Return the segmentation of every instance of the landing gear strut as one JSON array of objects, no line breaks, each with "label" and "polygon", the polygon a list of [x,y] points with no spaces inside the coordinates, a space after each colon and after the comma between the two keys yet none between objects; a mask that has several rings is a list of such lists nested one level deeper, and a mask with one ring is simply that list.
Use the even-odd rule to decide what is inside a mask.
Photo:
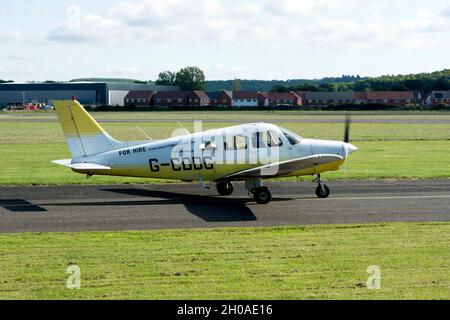
[{"label": "landing gear strut", "polygon": [[233,184],[230,182],[225,181],[221,181],[216,184],[216,186],[217,192],[222,196],[229,196],[233,193],[234,189]]},{"label": "landing gear strut", "polygon": [[316,190],[316,194],[318,198],[324,199],[329,197],[330,195],[330,190],[328,186],[321,181],[321,175],[319,174],[317,178],[312,182],[317,182],[318,184],[318,186]]}]

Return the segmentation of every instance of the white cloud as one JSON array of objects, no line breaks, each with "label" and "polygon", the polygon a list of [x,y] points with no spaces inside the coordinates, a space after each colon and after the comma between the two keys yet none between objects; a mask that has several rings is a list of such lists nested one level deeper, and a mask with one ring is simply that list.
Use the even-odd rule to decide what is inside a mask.
[{"label": "white cloud", "polygon": [[443,17],[450,18],[450,5],[448,5],[443,8],[442,9],[440,13],[441,16]]},{"label": "white cloud", "polygon": [[47,39],[51,41],[67,43],[82,43],[96,41],[107,35],[111,29],[116,27],[120,24],[112,19],[104,17],[98,14],[89,13],[84,15],[80,7],[74,5],[68,7],[66,11],[67,15],[66,19],[55,28],[48,33]]},{"label": "white cloud", "polygon": [[411,42],[428,47],[436,42],[431,39],[422,39],[421,33],[449,32],[450,19],[446,20],[442,13],[436,14],[421,11],[408,19],[388,20],[383,16],[393,8],[403,6],[403,1],[383,2],[376,5],[366,6],[355,0],[336,0],[331,2],[326,0],[268,0],[264,3],[253,0],[244,0],[237,6],[222,0],[136,0],[118,2],[104,13],[94,13],[82,14],[80,7],[72,6],[67,9],[68,19],[52,30],[48,35],[48,39],[60,42],[86,42],[93,41],[120,44],[146,43],[150,45],[157,44],[197,45],[206,43],[216,46],[229,47],[231,43],[236,46],[270,44],[288,48],[316,48],[343,49],[359,47],[365,48],[411,47]]}]

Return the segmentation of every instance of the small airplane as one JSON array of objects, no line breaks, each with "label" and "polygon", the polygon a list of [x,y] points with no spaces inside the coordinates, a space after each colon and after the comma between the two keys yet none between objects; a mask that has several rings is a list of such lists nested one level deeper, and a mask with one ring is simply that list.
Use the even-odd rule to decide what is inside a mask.
[{"label": "small airplane", "polygon": [[350,120],[347,116],[344,141],[332,141],[305,139],[290,131],[272,124],[261,123],[249,124],[199,132],[191,134],[187,131],[168,139],[156,141],[119,141],[111,137],[81,105],[74,97],[72,100],[59,100],[53,102],[73,159],[52,161],[53,163],[67,167],[77,173],[86,174],[88,178],[97,175],[169,179],[192,182],[199,181],[202,187],[207,188],[206,182],[215,183],[217,191],[221,196],[230,196],[234,190],[232,182],[244,180],[246,189],[258,204],[268,204],[272,198],[270,191],[263,183],[265,179],[318,175],[314,182],[318,184],[316,194],[318,198],[329,198],[330,188],[321,181],[321,173],[339,170],[350,154],[359,149],[349,142]]}]

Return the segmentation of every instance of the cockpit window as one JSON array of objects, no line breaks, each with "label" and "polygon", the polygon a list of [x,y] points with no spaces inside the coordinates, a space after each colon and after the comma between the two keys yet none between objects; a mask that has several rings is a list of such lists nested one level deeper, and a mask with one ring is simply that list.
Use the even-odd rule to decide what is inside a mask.
[{"label": "cockpit window", "polygon": [[252,141],[254,149],[255,148],[268,148],[281,147],[283,144],[283,142],[276,131],[263,131],[261,132],[255,132],[252,137]]},{"label": "cockpit window", "polygon": [[303,138],[292,132],[286,129],[282,129],[282,132],[291,145],[295,145],[300,144]]}]

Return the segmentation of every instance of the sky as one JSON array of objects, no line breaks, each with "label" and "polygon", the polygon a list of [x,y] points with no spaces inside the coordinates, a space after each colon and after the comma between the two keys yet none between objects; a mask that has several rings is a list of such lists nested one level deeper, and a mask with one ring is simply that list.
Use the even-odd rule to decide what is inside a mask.
[{"label": "sky", "polygon": [[72,0],[18,0],[14,1],[0,0],[0,79],[19,81],[67,80],[83,77],[116,77],[155,81],[160,71],[171,70],[176,71],[185,66],[198,66],[204,70],[208,80],[235,79],[311,79],[348,74],[366,76],[428,72],[450,68],[450,4],[448,0],[240,0]]}]

